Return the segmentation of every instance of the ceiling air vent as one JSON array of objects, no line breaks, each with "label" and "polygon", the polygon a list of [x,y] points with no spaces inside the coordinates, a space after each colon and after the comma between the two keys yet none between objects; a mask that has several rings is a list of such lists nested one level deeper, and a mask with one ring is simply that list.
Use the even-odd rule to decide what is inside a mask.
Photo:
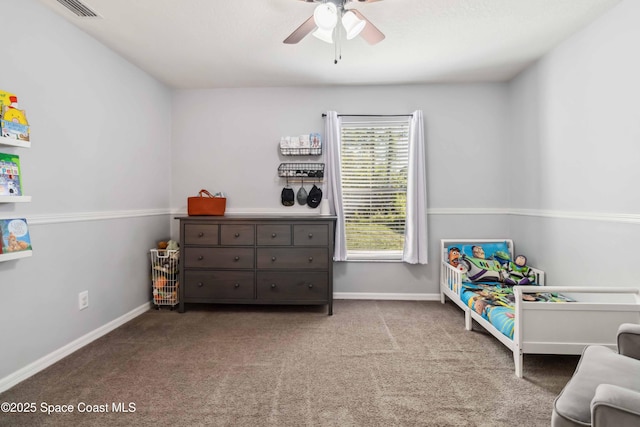
[{"label": "ceiling air vent", "polygon": [[79,17],[97,17],[99,16],[88,7],[79,1],[77,0],[57,0],[57,2],[64,6],[72,12]]}]

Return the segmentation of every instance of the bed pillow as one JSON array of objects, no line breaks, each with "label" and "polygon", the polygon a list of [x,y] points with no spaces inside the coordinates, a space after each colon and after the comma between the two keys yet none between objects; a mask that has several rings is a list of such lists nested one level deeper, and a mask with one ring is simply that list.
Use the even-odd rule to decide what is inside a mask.
[{"label": "bed pillow", "polygon": [[[500,263],[504,263],[510,261],[510,255],[509,248],[506,241],[498,242],[470,244],[462,245],[461,248],[461,255],[466,255],[464,256],[475,258],[494,259],[500,261]],[[474,247],[479,247],[484,254],[484,257],[480,255],[477,250],[474,254]]]},{"label": "bed pillow", "polygon": [[448,264],[463,271],[463,281],[468,282],[480,283],[485,282],[501,282],[502,278],[501,274],[502,266],[507,264],[510,260],[509,247],[506,241],[500,242],[480,242],[476,244],[454,244],[447,247]]}]

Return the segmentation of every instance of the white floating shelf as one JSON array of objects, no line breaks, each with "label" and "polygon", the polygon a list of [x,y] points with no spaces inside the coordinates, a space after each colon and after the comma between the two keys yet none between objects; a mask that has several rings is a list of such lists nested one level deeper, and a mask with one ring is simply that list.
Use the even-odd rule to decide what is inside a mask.
[{"label": "white floating shelf", "polygon": [[32,250],[26,250],[28,251],[23,251],[7,253],[0,254],[0,262],[24,258],[33,256],[32,255]]},{"label": "white floating shelf", "polygon": [[16,203],[31,202],[31,196],[0,196],[0,203]]},{"label": "white floating shelf", "polygon": [[0,145],[11,146],[26,148],[30,148],[31,146],[31,142],[29,141],[24,141],[6,137],[0,136]]}]

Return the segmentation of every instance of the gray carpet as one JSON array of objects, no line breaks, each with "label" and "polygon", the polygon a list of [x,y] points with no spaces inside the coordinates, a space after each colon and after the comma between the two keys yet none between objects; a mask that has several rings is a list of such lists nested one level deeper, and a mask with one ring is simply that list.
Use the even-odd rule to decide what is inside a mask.
[{"label": "gray carpet", "polygon": [[[209,426],[549,426],[552,402],[574,371],[578,356],[525,355],[524,380],[514,376],[513,354],[476,324],[473,332],[465,331],[463,313],[451,303],[400,301],[335,301],[334,316],[326,316],[326,307],[234,306],[189,306],[185,314],[167,310],[151,310],[0,395],[0,402],[35,402],[36,414],[0,414],[0,425],[21,426],[47,425],[122,426],[196,425]],[[75,413],[47,415],[41,412],[42,404],[73,404]],[[80,403],[108,407],[109,413],[78,413]],[[124,408],[133,402],[136,412],[116,413],[112,411],[120,402]]]}]

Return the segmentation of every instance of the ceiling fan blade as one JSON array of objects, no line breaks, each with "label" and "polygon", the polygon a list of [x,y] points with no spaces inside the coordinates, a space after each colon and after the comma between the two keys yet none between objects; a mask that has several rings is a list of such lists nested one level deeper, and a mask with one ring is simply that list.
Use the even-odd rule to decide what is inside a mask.
[{"label": "ceiling fan blade", "polygon": [[309,18],[295,30],[283,41],[286,44],[296,44],[301,40],[308,34],[313,31],[316,27],[315,21],[313,16]]},{"label": "ceiling fan blade", "polygon": [[354,12],[359,19],[366,21],[366,25],[360,34],[369,44],[374,44],[378,43],[384,39],[385,35],[376,27],[365,17],[358,11],[354,9],[348,9],[353,12]]}]

